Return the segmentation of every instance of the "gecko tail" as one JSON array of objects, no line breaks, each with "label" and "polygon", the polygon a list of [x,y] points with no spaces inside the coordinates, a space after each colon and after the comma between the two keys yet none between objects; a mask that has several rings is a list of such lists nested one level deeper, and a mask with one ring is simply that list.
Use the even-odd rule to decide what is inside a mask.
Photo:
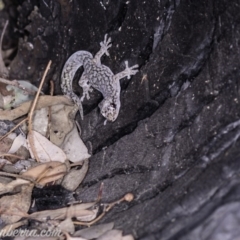
[{"label": "gecko tail", "polygon": [[80,105],[78,106],[80,115],[82,120],[84,119],[83,111],[83,107],[81,102],[80,100]]}]

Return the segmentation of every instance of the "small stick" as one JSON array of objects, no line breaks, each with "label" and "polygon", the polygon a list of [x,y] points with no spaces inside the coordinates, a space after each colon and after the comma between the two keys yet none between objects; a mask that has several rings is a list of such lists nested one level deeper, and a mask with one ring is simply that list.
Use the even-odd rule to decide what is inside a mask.
[{"label": "small stick", "polygon": [[52,61],[50,60],[45,70],[42,78],[37,92],[35,97],[31,108],[29,114],[29,124],[28,131],[31,132],[32,130],[32,123],[33,113],[37,103],[40,93],[41,90],[46,77],[48,71],[49,71]]},{"label": "small stick", "polygon": [[[50,134],[51,122],[52,117],[51,110],[51,106],[49,106],[48,109],[48,123],[46,135],[47,138],[50,138]],[[50,84],[50,95],[53,96],[54,90],[54,83],[51,79]]]},{"label": "small stick", "polygon": [[88,226],[88,227],[99,221],[103,216],[117,204],[121,203],[121,202],[125,201],[129,202],[133,200],[134,197],[132,193],[127,193],[124,197],[119,200],[113,202],[107,205],[106,209],[96,218],[93,220],[89,222],[75,221],[72,222],[77,225],[81,225]]},{"label": "small stick", "polygon": [[26,118],[21,121],[15,126],[7,133],[0,138],[0,141],[4,139],[6,137],[16,129],[22,124],[29,119],[27,118]]},{"label": "small stick", "polygon": [[47,73],[50,68],[51,64],[51,60],[50,60],[45,70],[42,78],[37,92],[30,110],[28,116],[28,138],[31,149],[34,156],[37,162],[40,162],[40,160],[36,152],[36,151],[33,139],[32,130],[32,123],[33,113],[37,103],[40,93],[41,90],[46,77]]}]

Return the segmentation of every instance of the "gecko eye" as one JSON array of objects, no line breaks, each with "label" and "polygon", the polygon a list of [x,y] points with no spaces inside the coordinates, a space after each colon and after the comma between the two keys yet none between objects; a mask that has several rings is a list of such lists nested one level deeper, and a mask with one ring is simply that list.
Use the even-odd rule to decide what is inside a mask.
[{"label": "gecko eye", "polygon": [[110,105],[111,108],[116,109],[116,104],[112,103]]}]

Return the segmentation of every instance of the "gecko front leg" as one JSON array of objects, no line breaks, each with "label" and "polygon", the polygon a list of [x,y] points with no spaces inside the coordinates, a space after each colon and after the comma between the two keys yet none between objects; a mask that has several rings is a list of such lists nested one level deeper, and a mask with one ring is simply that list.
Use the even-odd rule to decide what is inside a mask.
[{"label": "gecko front leg", "polygon": [[123,71],[113,76],[114,81],[117,81],[125,77],[128,77],[126,78],[130,79],[131,75],[134,75],[139,71],[135,68],[137,68],[140,66],[137,64],[131,67],[128,66],[128,61],[125,61],[126,69]]},{"label": "gecko front leg", "polygon": [[93,59],[94,63],[98,66],[102,65],[101,64],[101,58],[105,53],[108,57],[109,55],[108,48],[109,48],[113,45],[109,42],[111,42],[111,38],[107,38],[107,34],[105,34],[104,39],[104,40],[105,41],[101,42],[100,43],[101,48],[100,49],[96,54]]}]

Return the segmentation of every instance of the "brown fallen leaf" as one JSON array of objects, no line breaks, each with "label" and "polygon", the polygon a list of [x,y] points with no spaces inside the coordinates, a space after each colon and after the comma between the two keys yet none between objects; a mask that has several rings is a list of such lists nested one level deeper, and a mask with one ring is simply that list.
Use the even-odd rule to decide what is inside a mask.
[{"label": "brown fallen leaf", "polygon": [[67,215],[69,214],[69,210],[71,207],[71,209],[70,213],[72,214],[71,218],[76,217],[83,217],[88,216],[93,214],[93,211],[88,209],[94,206],[97,203],[93,202],[95,203],[85,203],[81,204],[73,205],[69,207],[62,208],[53,210],[47,210],[43,211],[35,212],[29,215],[30,218],[41,221],[42,222],[48,220],[46,219],[53,220],[63,220],[71,216]]},{"label": "brown fallen leaf", "polygon": [[29,181],[22,179],[15,179],[17,180],[12,180],[12,181],[6,184],[0,183],[0,195],[2,195],[8,193],[13,193],[16,188],[18,192],[19,190],[19,188],[23,185],[29,184]]},{"label": "brown fallen leaf", "polygon": [[[0,120],[9,120],[11,121],[23,116],[27,114],[29,111],[33,101],[29,101],[22,104],[18,107],[14,109],[10,110],[0,110]],[[53,96],[43,95],[45,96],[40,96],[36,106],[36,109],[40,109],[43,108],[60,104],[73,105],[73,104],[70,99],[69,99],[64,96]]]},{"label": "brown fallen leaf", "polygon": [[0,141],[0,151],[3,153],[7,153],[11,147],[13,142],[13,140],[9,138],[6,138]]},{"label": "brown fallen leaf", "polygon": [[33,167],[29,169],[21,175],[32,179],[36,181],[39,185],[43,186],[50,182],[56,181],[57,180],[65,175],[67,171],[67,167],[66,164],[57,161],[53,161],[51,162],[40,164],[37,166]]},{"label": "brown fallen leaf", "polygon": [[20,189],[21,189],[19,193],[12,195],[7,195],[0,198],[0,211],[1,215],[0,217],[2,221],[6,224],[11,224],[16,222],[20,220],[21,218],[26,216],[31,204],[31,197],[32,191],[34,184],[28,184],[21,185]]}]

